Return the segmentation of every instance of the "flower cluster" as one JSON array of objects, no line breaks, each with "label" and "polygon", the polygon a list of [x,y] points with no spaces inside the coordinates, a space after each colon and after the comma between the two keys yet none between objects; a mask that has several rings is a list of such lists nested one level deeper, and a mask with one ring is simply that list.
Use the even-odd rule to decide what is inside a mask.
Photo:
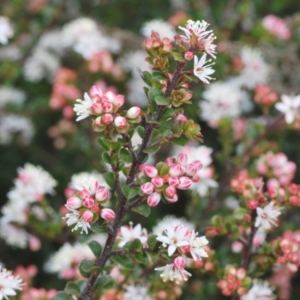
[{"label": "flower cluster", "polygon": [[291,32],[286,23],[284,20],[274,15],[268,15],[262,20],[262,24],[264,28],[276,36],[285,40],[286,40],[290,39],[291,35]]},{"label": "flower cluster", "polygon": [[253,280],[253,285],[246,295],[245,295],[241,297],[241,300],[253,300],[257,299],[268,300],[272,300],[276,299],[272,289],[268,283],[269,282],[264,282],[257,280]]},{"label": "flower cluster", "polygon": [[0,294],[0,299],[8,299],[8,296],[13,296],[17,295],[16,290],[20,290],[22,289],[23,281],[17,276],[13,276],[11,272],[7,270],[0,267],[0,281],[1,285]]},{"label": "flower cluster", "polygon": [[187,258],[192,259],[196,262],[201,261],[203,257],[208,257],[207,249],[208,241],[205,236],[199,237],[197,232],[181,224],[180,224],[176,226],[167,226],[162,234],[157,236],[157,240],[161,242],[163,247],[167,248],[167,252],[170,257],[175,255],[177,256],[174,261],[173,264],[169,264],[164,267],[154,269],[158,271],[164,271],[161,275],[164,281],[171,280],[171,281],[175,280],[176,284],[188,278],[191,274],[184,270],[186,264]]},{"label": "flower cluster", "polygon": [[288,160],[287,156],[283,152],[275,154],[270,151],[265,154],[260,156],[256,162],[256,168],[258,173],[266,177],[271,178],[267,183],[270,188],[275,187],[279,188],[280,186],[284,186],[290,184],[295,175],[296,169],[296,164],[293,162]]},{"label": "flower cluster", "polygon": [[281,237],[271,242],[272,246],[273,244],[274,253],[276,253],[276,262],[280,265],[285,265],[293,272],[297,272],[299,268],[300,262],[300,232],[298,231],[294,232],[290,231],[285,231]]},{"label": "flower cluster", "polygon": [[143,195],[147,196],[147,202],[149,206],[156,206],[160,201],[162,197],[169,203],[173,203],[178,200],[177,189],[185,190],[190,188],[192,183],[200,180],[197,173],[203,166],[200,160],[196,160],[188,164],[188,155],[184,153],[180,153],[177,157],[177,159],[169,157],[165,161],[165,163],[160,163],[155,166],[144,164],[140,166],[139,173],[139,177],[142,184],[141,189]]},{"label": "flower cluster", "polygon": [[77,279],[81,278],[81,276],[78,269],[79,265],[83,259],[93,259],[94,257],[93,253],[87,245],[76,242],[74,245],[68,244],[70,243],[65,243],[46,263],[44,267],[45,270],[50,273],[58,273],[61,278],[68,280],[73,279]]},{"label": "flower cluster", "polygon": [[225,275],[224,273],[223,279],[219,280],[218,284],[217,284],[219,288],[220,288],[223,295],[228,296],[235,294],[239,295],[237,296],[242,296],[246,294],[248,290],[247,289],[248,286],[251,281],[251,279],[250,278],[246,276],[246,270],[242,268],[237,269],[236,267],[232,266],[227,266],[225,270]]},{"label": "flower cluster", "polygon": [[91,175],[84,178],[83,179],[78,186],[75,187],[76,190],[73,196],[67,199],[66,208],[72,213],[67,213],[65,217],[67,220],[67,225],[70,226],[76,224],[73,230],[78,230],[76,229],[81,228],[81,233],[83,232],[88,233],[88,229],[91,225],[89,224],[96,222],[100,216],[107,221],[112,221],[116,215],[112,209],[101,207],[105,204],[110,200],[111,195],[105,184],[102,185],[94,176]]},{"label": "flower cluster", "polygon": [[39,248],[39,242],[37,238],[15,224],[23,226],[27,224],[30,214],[39,220],[45,220],[46,215],[42,208],[38,205],[43,201],[46,194],[54,194],[54,188],[57,183],[48,172],[44,171],[40,166],[35,166],[28,163],[23,167],[18,169],[18,176],[14,182],[15,184],[14,188],[9,191],[8,196],[9,201],[2,209],[3,215],[0,220],[1,227],[0,234],[1,236],[8,244],[17,246],[24,249],[29,241],[29,246],[33,249]]},{"label": "flower cluster", "polygon": [[3,44],[7,44],[8,40],[8,39],[12,37],[14,33],[13,29],[9,21],[6,17],[2,16],[0,16],[0,43]]}]

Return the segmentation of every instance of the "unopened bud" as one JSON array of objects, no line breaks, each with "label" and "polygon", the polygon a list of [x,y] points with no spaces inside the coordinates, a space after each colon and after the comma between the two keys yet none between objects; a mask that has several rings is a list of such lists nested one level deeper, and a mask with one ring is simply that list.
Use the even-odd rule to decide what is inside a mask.
[{"label": "unopened bud", "polygon": [[87,210],[82,214],[82,218],[85,222],[90,223],[92,221],[93,217],[93,213],[91,211]]},{"label": "unopened bud", "polygon": [[160,201],[161,197],[161,195],[159,193],[155,192],[151,194],[147,199],[147,204],[151,207],[157,206]]},{"label": "unopened bud", "polygon": [[82,206],[82,202],[80,198],[76,197],[71,197],[67,200],[66,207],[69,209],[77,209],[81,207]]},{"label": "unopened bud", "polygon": [[101,217],[105,220],[108,221],[112,221],[115,217],[115,212],[111,209],[107,208],[103,208],[105,209],[102,209],[101,213]]},{"label": "unopened bud", "polygon": [[130,119],[135,119],[139,117],[141,113],[141,111],[140,107],[136,106],[135,106],[131,108],[127,111],[127,117]]}]

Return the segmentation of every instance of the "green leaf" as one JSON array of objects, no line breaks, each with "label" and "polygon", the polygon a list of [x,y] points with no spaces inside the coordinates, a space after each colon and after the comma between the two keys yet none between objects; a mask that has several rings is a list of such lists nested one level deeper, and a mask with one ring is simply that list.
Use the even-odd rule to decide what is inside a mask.
[{"label": "green leaf", "polygon": [[98,140],[99,145],[100,145],[103,150],[108,151],[110,150],[110,148],[108,144],[107,139],[103,137],[100,137]]},{"label": "green leaf", "polygon": [[150,264],[149,263],[149,261],[147,256],[148,255],[137,253],[133,255],[134,259],[135,259],[140,263],[146,265]]},{"label": "green leaf", "polygon": [[161,72],[156,70],[152,72],[152,77],[157,80],[162,80],[166,79],[166,76]]},{"label": "green leaf", "polygon": [[149,100],[154,101],[155,101],[155,97],[159,96],[163,96],[162,91],[158,89],[151,89],[148,94]]},{"label": "green leaf", "polygon": [[164,98],[166,97],[160,96],[156,96],[154,99],[157,105],[169,105],[171,102],[171,100]]},{"label": "green leaf", "polygon": [[122,161],[129,163],[131,163],[133,159],[132,158],[130,152],[126,149],[123,148],[120,152],[119,157]]},{"label": "green leaf", "polygon": [[143,138],[144,137],[145,129],[144,127],[140,126],[138,126],[137,129],[137,131],[140,137]]},{"label": "green leaf", "polygon": [[145,71],[143,72],[142,73],[142,78],[144,82],[150,86],[151,86],[152,76],[150,72],[146,71]]},{"label": "green leaf", "polygon": [[103,152],[101,156],[104,162],[108,164],[111,164],[112,162],[110,154],[107,152]]},{"label": "green leaf", "polygon": [[239,208],[235,210],[233,214],[233,217],[238,220],[242,220],[245,215],[249,212],[249,210],[245,208]]},{"label": "green leaf", "polygon": [[103,175],[107,184],[112,188],[115,188],[114,175],[114,173],[112,172],[106,172],[108,173],[104,173]]},{"label": "green leaf", "polygon": [[150,248],[155,248],[158,243],[157,238],[156,240],[157,236],[155,235],[150,235],[149,237],[148,235],[147,243]]},{"label": "green leaf", "polygon": [[211,224],[214,226],[220,226],[222,225],[222,221],[223,221],[221,217],[218,215],[214,215],[216,216],[213,216],[211,220]]},{"label": "green leaf", "polygon": [[71,300],[71,297],[66,293],[61,291],[59,292],[58,292],[54,298],[54,300]]},{"label": "green leaf", "polygon": [[134,264],[131,259],[128,259],[128,257],[117,255],[113,255],[112,257],[111,255],[111,259],[118,264],[122,265],[124,268],[131,269],[134,267]]},{"label": "green leaf", "polygon": [[131,187],[126,185],[123,187],[123,191],[127,199],[131,199],[137,195],[138,195],[140,189],[135,187]]},{"label": "green leaf", "polygon": [[186,145],[188,140],[186,140],[188,139],[184,137],[180,137],[176,139],[174,139],[173,138],[172,143],[182,146],[185,146]]},{"label": "green leaf", "polygon": [[150,205],[145,204],[141,204],[137,206],[132,208],[132,212],[133,211],[142,215],[146,217],[148,217],[150,214],[151,210],[149,206]]},{"label": "green leaf", "polygon": [[104,223],[100,224],[98,222],[96,223],[91,224],[90,228],[93,232],[98,233],[102,233],[106,232],[106,225]]},{"label": "green leaf", "polygon": [[102,246],[97,241],[93,240],[89,242],[88,241],[88,245],[89,247],[92,251],[96,258],[97,258],[101,255],[102,251]]},{"label": "green leaf", "polygon": [[181,54],[181,53],[174,51],[172,51],[173,56],[175,60],[176,61],[185,62],[185,60]]},{"label": "green leaf", "polygon": [[162,121],[167,120],[171,118],[175,117],[175,113],[173,108],[166,108],[163,113],[160,119]]},{"label": "green leaf", "polygon": [[142,250],[143,246],[140,240],[139,239],[135,239],[129,243],[128,244],[128,248],[134,250]]},{"label": "green leaf", "polygon": [[100,270],[101,269],[97,266],[96,266],[94,261],[90,260],[84,260],[80,263],[79,270],[80,272],[83,276],[87,278],[92,272],[96,272]]},{"label": "green leaf", "polygon": [[78,283],[72,282],[68,282],[64,290],[65,290],[66,293],[77,296],[78,298],[81,294],[80,287],[76,284]]},{"label": "green leaf", "polygon": [[169,170],[169,166],[166,163],[160,162],[156,165],[156,169],[158,170],[159,177],[160,175],[161,177],[168,174]]},{"label": "green leaf", "polygon": [[156,146],[151,147],[144,150],[144,152],[150,154],[154,154],[159,150],[161,146],[160,145],[156,145]]}]

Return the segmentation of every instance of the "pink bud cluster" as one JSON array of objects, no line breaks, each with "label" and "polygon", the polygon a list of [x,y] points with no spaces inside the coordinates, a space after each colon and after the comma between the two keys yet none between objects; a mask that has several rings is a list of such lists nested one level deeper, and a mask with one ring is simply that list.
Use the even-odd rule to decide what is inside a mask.
[{"label": "pink bud cluster", "polygon": [[124,96],[120,94],[116,94],[111,91],[103,92],[99,85],[95,85],[91,87],[89,94],[85,93],[84,100],[77,99],[78,104],[77,102],[74,106],[74,111],[78,114],[77,122],[91,115],[96,116],[93,120],[93,126],[94,130],[99,131],[104,131],[109,125],[113,124],[118,132],[122,133],[126,133],[129,129],[129,123],[135,123],[140,121],[140,117],[141,111],[140,107],[135,106],[129,109],[125,115],[121,115],[117,112],[124,103]]},{"label": "pink bud cluster", "polygon": [[274,92],[273,92],[269,86],[261,84],[260,84],[256,86],[255,91],[255,95],[254,99],[256,103],[260,104],[262,106],[269,106],[276,102],[278,99],[278,95]]},{"label": "pink bud cluster", "polygon": [[263,175],[268,178],[275,177],[278,181],[278,183],[282,186],[289,184],[295,176],[296,168],[296,164],[293,162],[288,160],[287,156],[281,152],[276,154],[269,152],[259,157],[256,163],[256,168],[259,174]]},{"label": "pink bud cluster", "polygon": [[173,203],[178,200],[177,189],[185,190],[190,188],[193,182],[199,181],[199,177],[197,173],[202,167],[202,163],[198,160],[193,161],[192,163],[188,164],[188,158],[186,154],[180,153],[176,159],[170,157],[165,160],[165,163],[154,166],[146,164],[141,165],[139,171],[139,176],[142,183],[141,188],[142,193],[146,196],[148,205],[152,207],[158,205],[162,197],[169,203]]},{"label": "pink bud cluster", "polygon": [[246,277],[246,271],[243,267],[238,269],[232,266],[228,266],[225,270],[225,273],[223,279],[219,280],[217,286],[221,289],[221,293],[225,296],[229,296],[235,294],[239,296],[243,296],[243,295],[247,294],[248,291],[246,287],[249,282],[250,278]]},{"label": "pink bud cluster", "polygon": [[89,228],[91,223],[95,222],[99,217],[100,214],[101,218],[107,221],[111,221],[114,219],[115,215],[114,211],[108,208],[103,208],[102,205],[108,202],[111,196],[111,195],[108,189],[100,185],[99,181],[95,178],[92,175],[82,186],[78,188],[73,196],[67,199],[66,207],[71,213],[66,214],[67,224],[72,225],[76,223],[74,230],[80,227],[87,233],[87,228]]},{"label": "pink bud cluster", "polygon": [[297,272],[299,268],[300,262],[300,231],[293,232],[289,231],[286,231],[283,235],[279,240],[280,241],[273,241],[273,243],[271,243],[275,246],[275,250],[276,248],[275,244],[277,244],[280,246],[276,249],[278,250],[277,263],[283,265],[287,265],[289,269],[293,272]]},{"label": "pink bud cluster", "polygon": [[156,53],[157,51],[157,54],[161,52],[167,53],[171,51],[173,47],[169,38],[165,37],[161,39],[159,33],[154,31],[153,30],[149,38],[147,38],[144,43],[144,46],[147,51],[151,53]]},{"label": "pink bud cluster", "polygon": [[285,21],[282,19],[274,15],[268,15],[263,19],[262,23],[263,27],[267,30],[273,34],[278,37],[286,40],[290,39],[291,35],[290,29],[288,27]]}]

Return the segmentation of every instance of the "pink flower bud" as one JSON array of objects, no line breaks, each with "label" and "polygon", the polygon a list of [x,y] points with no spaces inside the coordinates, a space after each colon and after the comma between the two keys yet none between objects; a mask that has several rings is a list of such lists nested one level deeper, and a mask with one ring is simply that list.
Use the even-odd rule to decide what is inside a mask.
[{"label": "pink flower bud", "polygon": [[175,158],[169,157],[165,159],[165,163],[169,166],[170,166],[174,163],[174,159]]},{"label": "pink flower bud", "polygon": [[84,196],[82,203],[83,201],[83,206],[87,207],[85,208],[90,208],[94,206],[95,202],[95,200],[90,196],[86,196],[85,198]]},{"label": "pink flower bud", "polygon": [[203,168],[203,165],[201,161],[200,160],[196,160],[191,163],[196,166],[197,170],[198,171]]},{"label": "pink flower bud", "polygon": [[178,201],[178,195],[176,194],[172,197],[165,197],[168,202],[170,203],[174,203]]},{"label": "pink flower bud", "polygon": [[81,207],[82,206],[82,202],[80,198],[74,197],[69,197],[71,198],[67,199],[66,207],[69,209],[77,209]]},{"label": "pink flower bud", "polygon": [[106,208],[102,209],[101,214],[101,216],[104,220],[108,221],[112,221],[115,217],[115,212],[111,209]]},{"label": "pink flower bud", "polygon": [[92,99],[96,100],[100,100],[103,94],[102,90],[101,90],[100,86],[96,85],[93,85],[90,89],[90,94]]},{"label": "pink flower bud", "polygon": [[101,106],[103,110],[103,112],[109,113],[113,111],[113,104],[111,102],[107,101],[102,101],[101,104]]},{"label": "pink flower bud", "polygon": [[101,122],[106,125],[107,125],[113,122],[113,116],[110,114],[104,114],[101,119]]},{"label": "pink flower bud", "polygon": [[181,256],[177,257],[176,257],[173,264],[174,264],[174,267],[178,269],[183,269],[185,268],[186,262],[185,258]]},{"label": "pink flower bud", "polygon": [[179,153],[179,156],[178,154],[177,159],[178,163],[184,166],[186,166],[188,161],[188,157],[187,154],[183,153]]},{"label": "pink flower bud", "polygon": [[152,194],[154,190],[154,185],[150,182],[146,182],[148,183],[144,183],[141,187],[141,189],[143,193],[148,195]]},{"label": "pink flower bud", "polygon": [[28,245],[31,251],[35,251],[39,250],[41,246],[41,242],[39,238],[38,240],[38,238],[34,236],[30,236]]},{"label": "pink flower bud", "polygon": [[82,214],[82,219],[86,222],[90,223],[92,221],[93,217],[93,213],[91,211],[87,210]]},{"label": "pink flower bud", "polygon": [[291,196],[289,199],[290,204],[294,206],[299,206],[300,202],[300,200],[297,196],[293,195],[295,196]]},{"label": "pink flower bud", "polygon": [[104,201],[109,200],[110,196],[110,192],[105,188],[99,188],[96,193],[95,196],[96,200],[101,202]]},{"label": "pink flower bud", "polygon": [[182,176],[184,174],[185,170],[185,168],[179,164],[178,163],[174,163],[170,166],[169,173],[172,176]]},{"label": "pink flower bud", "polygon": [[171,198],[175,196],[173,195],[176,195],[176,188],[174,186],[170,186],[166,188],[165,192],[166,196]]},{"label": "pink flower bud", "polygon": [[147,204],[151,207],[157,206],[160,201],[161,197],[161,195],[159,193],[155,192],[151,194],[147,199]]},{"label": "pink flower bud", "polygon": [[130,119],[135,119],[139,117],[141,113],[141,111],[140,107],[136,106],[132,107],[127,111],[127,117]]},{"label": "pink flower bud", "polygon": [[99,103],[92,103],[94,104],[90,107],[92,108],[90,109],[92,114],[101,114],[103,111],[102,105]]},{"label": "pink flower bud", "polygon": [[160,176],[156,176],[151,179],[152,184],[156,187],[160,187],[163,186],[164,182],[163,178],[159,177]]},{"label": "pink flower bud", "polygon": [[125,99],[124,95],[119,94],[117,95],[110,91],[106,93],[106,95],[109,99],[112,104],[113,102],[114,107],[116,107],[116,110],[115,111],[124,104]]},{"label": "pink flower bud", "polygon": [[185,174],[189,176],[194,176],[197,172],[198,170],[196,165],[192,163],[187,166],[186,167]]},{"label": "pink flower bud", "polygon": [[144,174],[149,177],[152,178],[158,175],[158,171],[157,170],[154,166],[150,165],[145,165],[143,169]]},{"label": "pink flower bud", "polygon": [[250,199],[247,204],[248,207],[252,210],[256,209],[257,208],[259,204],[257,200],[253,199]]},{"label": "pink flower bud", "polygon": [[115,126],[118,128],[125,128],[128,124],[126,118],[121,116],[117,116],[114,121]]},{"label": "pink flower bud", "polygon": [[185,59],[188,60],[192,60],[194,56],[194,53],[191,51],[187,51],[184,56]]},{"label": "pink flower bud", "polygon": [[180,182],[179,178],[175,176],[171,177],[168,179],[168,181],[169,185],[174,187],[178,187],[178,186]]},{"label": "pink flower bud", "polygon": [[188,118],[182,114],[178,114],[175,120],[179,122],[187,122],[188,120]]},{"label": "pink flower bud", "polygon": [[190,178],[183,176],[184,177],[180,177],[179,181],[179,185],[176,187],[179,189],[185,190],[189,188],[190,188],[191,184],[192,184],[192,180]]}]

